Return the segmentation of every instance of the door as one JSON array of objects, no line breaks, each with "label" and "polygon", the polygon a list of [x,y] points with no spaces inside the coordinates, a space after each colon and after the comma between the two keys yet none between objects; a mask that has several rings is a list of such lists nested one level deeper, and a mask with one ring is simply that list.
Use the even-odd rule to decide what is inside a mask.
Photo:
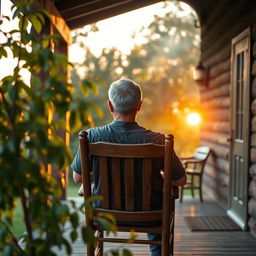
[{"label": "door", "polygon": [[249,102],[250,98],[249,81],[249,63],[250,31],[248,28],[232,40],[231,73],[231,131],[230,154],[230,184],[229,207],[228,214],[244,231],[247,227],[247,215],[248,193],[248,163],[249,141]]}]

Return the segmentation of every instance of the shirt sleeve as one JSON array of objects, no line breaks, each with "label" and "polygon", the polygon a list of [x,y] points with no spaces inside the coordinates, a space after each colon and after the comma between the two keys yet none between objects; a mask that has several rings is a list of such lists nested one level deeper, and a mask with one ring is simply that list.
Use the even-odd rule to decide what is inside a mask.
[{"label": "shirt sleeve", "polygon": [[173,166],[173,180],[177,180],[183,177],[185,173],[185,171],[183,166],[181,162],[175,152],[174,151]]},{"label": "shirt sleeve", "polygon": [[80,175],[81,175],[81,170],[80,155],[80,147],[78,147],[78,150],[72,162],[71,167],[73,171]]}]

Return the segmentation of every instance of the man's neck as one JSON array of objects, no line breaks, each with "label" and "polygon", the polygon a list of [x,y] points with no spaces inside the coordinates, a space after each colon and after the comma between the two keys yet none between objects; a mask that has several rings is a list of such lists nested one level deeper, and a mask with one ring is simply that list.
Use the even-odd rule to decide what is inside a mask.
[{"label": "man's neck", "polygon": [[113,116],[114,120],[116,121],[131,122],[136,122],[136,114],[123,115],[118,113],[114,113]]}]

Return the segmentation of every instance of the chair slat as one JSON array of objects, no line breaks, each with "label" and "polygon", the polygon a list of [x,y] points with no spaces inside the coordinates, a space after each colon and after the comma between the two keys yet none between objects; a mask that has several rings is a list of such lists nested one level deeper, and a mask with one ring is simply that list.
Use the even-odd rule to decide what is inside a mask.
[{"label": "chair slat", "polygon": [[99,157],[99,161],[100,179],[100,188],[101,194],[103,197],[102,203],[102,207],[106,209],[109,209],[109,187],[108,176],[107,157]]},{"label": "chair slat", "polygon": [[162,210],[148,211],[142,211],[144,212],[138,211],[126,211],[120,210],[122,211],[104,209],[98,208],[94,208],[94,210],[95,214],[100,213],[109,213],[113,215],[118,221],[123,222],[130,222],[134,223],[138,222],[138,223],[142,222],[146,222],[155,221],[153,222],[161,221],[162,219]]},{"label": "chair slat", "polygon": [[121,210],[121,175],[120,162],[120,158],[113,158],[112,161],[112,178],[113,196],[113,203],[114,209],[119,210]]},{"label": "chair slat", "polygon": [[127,158],[129,159],[125,159],[125,207],[127,211],[134,211],[134,161],[135,160]]},{"label": "chair slat", "polygon": [[143,164],[143,180],[142,203],[143,201],[142,209],[145,211],[147,211],[151,209],[151,177],[152,171],[151,173],[152,165],[152,159],[144,159]]}]

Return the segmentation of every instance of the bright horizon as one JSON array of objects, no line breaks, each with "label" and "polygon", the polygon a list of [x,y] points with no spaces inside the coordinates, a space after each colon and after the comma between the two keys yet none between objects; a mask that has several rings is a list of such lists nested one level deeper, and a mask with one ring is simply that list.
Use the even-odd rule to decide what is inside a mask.
[{"label": "bright horizon", "polygon": [[[91,33],[88,37],[82,39],[91,50],[94,55],[99,56],[103,48],[110,48],[115,47],[123,53],[128,54],[134,45],[138,44],[139,45],[145,43],[145,39],[141,33],[139,33],[140,29],[149,25],[154,19],[154,15],[164,16],[164,14],[173,9],[177,8],[172,4],[166,8],[164,8],[164,2],[160,2],[155,4],[122,14],[97,22],[96,24],[99,29],[99,32]],[[70,48],[70,61],[75,62],[82,63],[84,56],[83,51],[78,44],[73,44]],[[187,15],[193,10],[190,6],[185,3],[182,3],[182,7],[184,8],[184,12],[180,12],[179,16],[182,17]],[[73,31],[72,34],[76,31],[88,31],[90,25]],[[136,38],[131,38],[134,33],[138,34]],[[140,18],[143,17],[143,20]]]},{"label": "bright horizon", "polygon": [[[100,32],[90,33],[87,38],[80,38],[90,49],[95,56],[100,55],[103,48],[110,48],[115,47],[124,54],[128,54],[134,45],[139,45],[145,43],[145,39],[141,33],[138,33],[143,26],[145,27],[153,21],[155,15],[163,16],[167,12],[176,8],[174,4],[170,4],[167,8],[163,8],[165,2],[161,2],[119,15],[97,22],[96,24]],[[82,63],[84,59],[84,50],[77,44],[72,44],[69,48],[69,61],[78,63]],[[8,58],[2,58],[0,61],[0,79],[10,74],[15,66],[15,62],[9,55]],[[10,0],[1,1],[1,7],[2,15],[12,16],[11,7],[12,4]],[[180,18],[187,15],[193,10],[190,6],[182,2],[182,4],[184,11],[179,13]],[[17,20],[11,22],[11,25],[4,22],[1,26],[3,30],[8,30],[17,28]],[[25,70],[22,72],[25,82],[29,84],[30,76],[29,71]],[[88,31],[90,25],[77,30],[83,32]],[[2,36],[0,38],[0,43],[4,40]],[[133,33],[136,33],[136,37],[132,38]],[[71,32],[74,34],[76,30]]]}]

